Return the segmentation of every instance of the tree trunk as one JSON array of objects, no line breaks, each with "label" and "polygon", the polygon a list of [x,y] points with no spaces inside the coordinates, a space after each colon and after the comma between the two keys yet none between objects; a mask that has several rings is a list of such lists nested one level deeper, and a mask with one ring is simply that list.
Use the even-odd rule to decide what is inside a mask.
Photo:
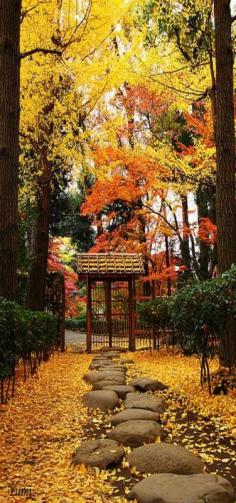
[{"label": "tree trunk", "polygon": [[[210,251],[210,245],[201,239],[200,238],[199,247],[200,252],[199,257],[199,279],[204,280],[209,279],[209,273]],[[202,218],[209,218],[209,195],[207,190],[203,187],[198,187],[196,194],[196,201],[198,209],[198,225],[200,225]]]},{"label": "tree trunk", "polygon": [[45,309],[46,281],[47,275],[47,267],[49,240],[49,232],[51,213],[51,191],[52,169],[52,164],[48,157],[48,143],[50,138],[53,133],[53,123],[50,116],[55,104],[52,102],[44,107],[39,121],[41,130],[38,143],[38,161],[40,174],[38,178],[38,201],[37,214],[34,229],[34,233],[33,252],[31,260],[29,275],[27,284],[26,303],[27,309],[42,311]]},{"label": "tree trunk", "polygon": [[187,195],[183,195],[182,197],[181,195],[182,209],[183,231],[183,238],[181,244],[181,248],[182,262],[185,267],[186,265],[186,269],[184,272],[182,276],[182,281],[188,280],[191,276],[192,278],[191,263],[191,258],[189,240],[189,236],[191,232],[190,225],[189,226],[188,207],[188,200]]},{"label": "tree trunk", "polygon": [[217,249],[218,257],[218,269],[220,273],[230,268],[233,263],[236,263],[236,217],[235,184],[235,148],[234,115],[233,78],[233,56],[231,32],[231,21],[230,0],[214,0],[215,25],[216,47],[216,146],[217,168],[216,191],[216,203],[217,217],[218,239]]},{"label": "tree trunk", "polygon": [[27,285],[26,306],[28,309],[42,311],[45,309],[45,297],[46,289],[47,267],[49,240],[49,231],[51,211],[51,165],[47,158],[47,149],[45,145],[42,150],[42,156],[40,160],[40,163],[43,174],[41,176],[39,181],[37,214],[34,229],[33,255],[31,259],[31,263]]},{"label": "tree trunk", "polygon": [[[216,189],[216,204],[217,226],[218,231],[217,240],[217,257],[218,271],[221,273],[230,268],[233,263],[236,263],[236,212],[235,169],[235,143],[234,120],[234,93],[233,70],[233,55],[231,29],[232,19],[231,20],[230,0],[214,0],[215,27],[216,49],[216,150],[217,166]],[[236,345],[235,340],[236,328],[235,321],[226,328],[225,343],[221,345],[221,361],[231,367],[235,365],[236,361]]]},{"label": "tree trunk", "polygon": [[21,0],[1,0],[0,7],[0,295],[11,300],[15,299],[16,295],[17,277],[17,240],[18,198],[18,175],[19,153],[19,129],[20,99],[20,28]]}]

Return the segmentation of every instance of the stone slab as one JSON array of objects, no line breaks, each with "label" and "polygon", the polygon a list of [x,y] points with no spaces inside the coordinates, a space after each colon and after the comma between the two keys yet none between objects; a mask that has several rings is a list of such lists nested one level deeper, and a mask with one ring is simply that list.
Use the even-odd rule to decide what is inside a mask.
[{"label": "stone slab", "polygon": [[161,398],[149,395],[144,395],[137,393],[130,393],[128,394],[127,394],[124,406],[125,406],[125,409],[138,408],[149,410],[160,413],[164,412],[165,407],[164,400]]},{"label": "stone slab", "polygon": [[114,415],[110,418],[109,419],[109,423],[110,421],[112,425],[116,425],[122,423],[126,421],[135,420],[150,420],[158,422],[160,421],[160,414],[149,410],[141,409],[126,409],[119,413]]},{"label": "stone slab", "polygon": [[163,384],[159,381],[148,377],[142,377],[131,380],[129,384],[134,387],[139,391],[163,391],[167,389],[167,386]]},{"label": "stone slab", "polygon": [[97,409],[97,408],[103,411],[112,410],[119,404],[119,400],[118,396],[114,391],[104,390],[99,390],[97,391],[91,391],[84,394],[82,401],[84,405],[84,406],[93,409]]},{"label": "stone slab", "polygon": [[203,472],[204,468],[204,465],[201,459],[190,452],[184,447],[172,444],[162,442],[160,443],[154,443],[140,447],[132,451],[128,456],[127,460],[132,467],[135,466],[137,470],[143,473],[172,473],[186,475]]},{"label": "stone slab", "polygon": [[235,495],[232,485],[225,479],[220,476],[205,473],[205,474],[184,475],[166,474],[153,475],[143,480],[134,486],[128,496],[128,499],[136,499],[140,503],[234,503],[235,499]]},{"label": "stone slab", "polygon": [[121,423],[113,428],[107,435],[107,439],[108,438],[115,440],[125,446],[136,447],[142,445],[146,443],[154,442],[157,438],[162,436],[162,430],[161,426],[157,422],[149,420],[132,420]]},{"label": "stone slab", "polygon": [[119,397],[119,398],[124,399],[127,394],[127,393],[135,391],[133,390],[135,389],[131,386],[127,385],[105,385],[107,386],[103,386],[102,389],[107,390],[112,390],[116,392]]},{"label": "stone slab", "polygon": [[106,439],[98,439],[94,440],[89,440],[84,442],[78,447],[73,455],[72,463],[76,465],[93,466],[105,469],[106,468],[112,467],[120,462],[124,456],[125,453],[124,448],[115,441]]},{"label": "stone slab", "polygon": [[112,379],[112,377],[122,378],[123,380],[124,376],[123,372],[117,371],[112,371],[106,370],[101,372],[96,370],[86,373],[83,380],[85,380],[92,384],[95,382],[108,379]]}]

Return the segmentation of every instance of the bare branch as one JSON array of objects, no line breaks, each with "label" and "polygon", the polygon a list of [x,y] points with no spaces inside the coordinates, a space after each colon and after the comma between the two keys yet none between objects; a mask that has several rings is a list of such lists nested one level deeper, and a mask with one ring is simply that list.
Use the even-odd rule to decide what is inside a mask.
[{"label": "bare branch", "polygon": [[37,1],[39,2],[28,9],[22,11],[21,16],[21,23],[22,23],[27,15],[32,11],[36,9],[36,8],[42,4],[43,4],[43,0],[41,1]]},{"label": "bare branch", "polygon": [[52,54],[61,57],[63,53],[63,50],[54,49],[40,48],[35,48],[21,54],[20,57],[20,59],[24,59],[35,54],[40,53],[47,55],[48,54]]},{"label": "bare branch", "polygon": [[82,60],[83,61],[94,54],[103,44],[109,37],[114,31],[115,29],[115,27],[111,29],[111,30],[104,38],[96,48],[95,48],[89,53],[81,58]]}]

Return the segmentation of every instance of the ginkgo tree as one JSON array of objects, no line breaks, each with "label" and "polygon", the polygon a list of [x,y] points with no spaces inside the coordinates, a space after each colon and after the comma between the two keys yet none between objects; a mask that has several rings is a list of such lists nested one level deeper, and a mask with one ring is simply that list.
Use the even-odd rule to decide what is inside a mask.
[{"label": "ginkgo tree", "polygon": [[[22,145],[22,178],[29,182],[30,195],[23,183],[23,199],[28,197],[35,198],[36,214],[33,243],[32,258],[27,289],[27,306],[32,309],[44,309],[45,285],[52,195],[54,177],[58,181],[65,171],[70,171],[74,168],[85,170],[89,139],[90,135],[85,126],[85,122],[102,94],[113,86],[117,58],[113,40],[115,28],[119,20],[130,9],[129,2],[125,5],[119,0],[115,8],[107,14],[107,5],[95,1],[80,5],[76,2],[50,2],[48,11],[46,4],[39,3],[35,9],[27,11],[23,22],[22,53],[24,60],[22,64],[22,119],[21,123]],[[30,40],[27,34],[33,21],[35,29]]]}]

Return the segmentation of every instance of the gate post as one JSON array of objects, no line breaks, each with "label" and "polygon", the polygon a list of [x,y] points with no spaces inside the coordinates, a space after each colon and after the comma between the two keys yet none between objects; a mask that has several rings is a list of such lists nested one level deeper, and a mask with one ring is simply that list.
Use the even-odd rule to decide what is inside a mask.
[{"label": "gate post", "polygon": [[134,277],[130,277],[128,281],[129,299],[129,347],[130,351],[135,351],[135,279]]},{"label": "gate post", "polygon": [[87,307],[86,326],[86,348],[87,352],[90,352],[92,347],[92,304],[91,285],[91,280],[88,276],[87,279]]},{"label": "gate post", "polygon": [[105,296],[106,318],[106,322],[108,335],[109,339],[109,347],[112,348],[112,307],[111,288],[111,280],[106,280],[105,282],[104,280]]}]

